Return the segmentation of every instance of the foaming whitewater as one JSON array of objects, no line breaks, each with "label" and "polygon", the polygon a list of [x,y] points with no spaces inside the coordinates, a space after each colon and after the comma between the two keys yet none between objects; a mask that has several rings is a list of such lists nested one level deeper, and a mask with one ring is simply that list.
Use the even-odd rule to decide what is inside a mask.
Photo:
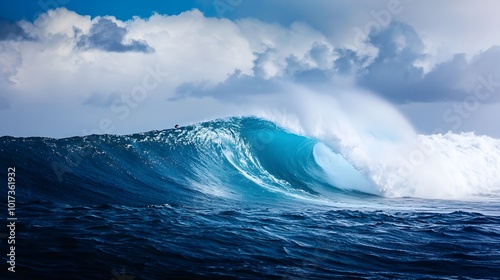
[{"label": "foaming whitewater", "polygon": [[[471,133],[455,134],[418,135],[401,114],[386,102],[366,94],[339,94],[335,96],[307,92],[290,94],[281,111],[261,109],[253,114],[259,117],[233,117],[205,122],[178,129],[170,129],[123,136],[96,135],[63,139],[2,137],[1,150],[4,163],[20,161],[41,167],[33,170],[25,178],[30,184],[21,192],[44,199],[57,197],[66,200],[97,202],[110,200],[129,201],[131,196],[138,195],[136,203],[169,202],[191,196],[195,193],[211,196],[241,200],[271,200],[289,198],[318,203],[335,203],[340,196],[365,194],[393,198],[401,197],[464,200],[500,197],[500,140]],[[162,195],[168,188],[168,195]]]},{"label": "foaming whitewater", "polygon": [[[16,236],[15,254],[4,256],[4,261],[16,261],[16,279],[348,279],[497,279],[500,256],[500,201],[499,184],[500,140],[470,133],[454,134],[418,135],[400,114],[386,103],[370,96],[342,95],[308,94],[275,95],[283,110],[270,100],[257,110],[245,112],[251,117],[231,117],[203,122],[176,129],[167,129],[128,135],[94,135],[61,139],[0,137],[0,171],[15,170],[15,194],[9,191],[10,208],[15,203],[15,232],[8,227],[10,236]],[[14,250],[5,246],[5,254]]]},{"label": "foaming whitewater", "polygon": [[[444,199],[475,199],[483,197],[498,197],[500,193],[500,140],[485,136],[478,136],[473,133],[422,135],[417,134],[409,122],[390,104],[368,93],[358,91],[338,92],[335,96],[317,93],[302,89],[287,97],[280,110],[272,109],[259,109],[256,115],[274,122],[290,131],[319,141],[315,150],[316,161],[324,170],[330,181],[345,188],[388,197],[410,197]],[[353,172],[363,175],[352,176]]]}]

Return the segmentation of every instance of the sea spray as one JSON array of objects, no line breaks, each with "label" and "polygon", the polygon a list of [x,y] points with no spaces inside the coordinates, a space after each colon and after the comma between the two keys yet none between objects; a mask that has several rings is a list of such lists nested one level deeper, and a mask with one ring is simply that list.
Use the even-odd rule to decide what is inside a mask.
[{"label": "sea spray", "polygon": [[[356,90],[332,90],[331,94],[320,93],[305,89],[295,89],[288,92],[282,106],[287,109],[282,111],[272,109],[260,108],[255,115],[274,122],[289,131],[314,139],[327,146],[331,150],[321,149],[327,153],[338,154],[370,183],[351,185],[352,189],[361,189],[365,192],[390,197],[410,197],[452,199],[466,199],[478,196],[498,195],[500,188],[500,140],[484,136],[478,136],[471,133],[456,134],[450,132],[446,134],[418,135],[405,117],[389,103],[364,91]],[[338,182],[339,172],[320,163],[329,177],[328,182]],[[269,102],[271,107],[277,105]]]}]

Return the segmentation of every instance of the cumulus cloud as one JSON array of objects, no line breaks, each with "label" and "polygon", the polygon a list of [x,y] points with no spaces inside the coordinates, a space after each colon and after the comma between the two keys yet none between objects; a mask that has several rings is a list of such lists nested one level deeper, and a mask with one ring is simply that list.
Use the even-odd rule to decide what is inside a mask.
[{"label": "cumulus cloud", "polygon": [[266,79],[262,77],[256,77],[252,75],[244,75],[238,70],[223,82],[213,85],[207,81],[186,83],[179,85],[176,89],[176,96],[171,100],[176,100],[188,97],[196,97],[201,98],[210,96],[220,100],[236,102],[237,101],[242,101],[250,96],[269,95],[282,92],[284,81],[278,78]]},{"label": "cumulus cloud", "polygon": [[[485,51],[480,53],[468,60],[465,53],[456,54],[451,60],[437,64],[428,73],[424,73],[424,69],[418,65],[419,60],[423,59],[426,55],[423,42],[414,29],[406,23],[394,22],[383,30],[369,35],[368,42],[379,50],[375,60],[367,67],[358,73],[358,83],[363,86],[397,102],[425,102],[448,101],[460,101],[475,93],[476,88],[480,85],[483,80],[493,77],[498,81],[500,80],[500,48],[495,46]],[[487,98],[480,100],[488,103],[499,101],[498,94],[492,98]]]},{"label": "cumulus cloud", "polygon": [[[393,21],[366,34],[362,49],[339,43],[340,34],[349,28],[338,31],[306,17],[300,20],[278,24],[249,17],[234,20],[205,17],[198,9],[171,16],[155,14],[147,18],[134,18],[127,21],[118,20],[112,16],[90,17],[60,8],[43,14],[33,22],[0,22],[0,36],[5,33],[18,34],[0,41],[0,117],[29,119],[33,122],[24,128],[12,125],[3,127],[1,133],[25,135],[34,131],[59,131],[54,136],[63,136],[81,134],[99,126],[103,119],[111,121],[115,128],[112,133],[128,133],[148,129],[165,128],[165,120],[180,123],[202,118],[220,116],[238,111],[237,105],[246,102],[250,96],[263,96],[286,91],[287,84],[298,84],[313,87],[330,87],[335,93],[336,81],[343,79],[354,81],[354,86],[363,87],[397,103],[460,101],[474,93],[478,85],[500,81],[500,47],[491,46],[474,54],[456,53],[444,60],[430,50],[431,40],[405,21]],[[354,5],[336,1],[333,6],[345,12]],[[304,15],[314,10],[331,7],[323,1],[317,6],[307,8]],[[496,93],[486,99],[481,99],[481,103],[494,103],[500,101]],[[376,0],[369,9],[384,9],[385,4]],[[291,8],[304,7],[303,1],[290,1]],[[363,18],[371,20],[369,10]],[[274,0],[269,5],[279,5]]]},{"label": "cumulus cloud", "polygon": [[81,36],[76,43],[77,46],[84,49],[90,49],[94,48],[110,52],[125,52],[132,51],[148,53],[154,51],[145,41],[131,40],[127,44],[124,41],[127,31],[125,27],[119,27],[116,23],[109,19],[105,18],[101,18],[91,26],[89,34]]},{"label": "cumulus cloud", "polygon": [[397,22],[394,22],[385,29],[372,32],[369,36],[367,42],[373,46],[378,50],[378,54],[370,65],[358,73],[358,81],[360,85],[364,86],[392,99],[403,99],[408,98],[406,90],[413,87],[423,76],[423,72],[421,68],[414,66],[415,62],[423,56],[423,43],[412,27],[406,24]]},{"label": "cumulus cloud", "polygon": [[349,45],[355,45],[356,28],[364,30],[367,25],[383,22],[375,16],[384,12],[388,12],[391,5],[396,8],[394,13],[389,13],[389,19],[404,22],[415,28],[424,40],[426,51],[433,54],[425,61],[433,66],[451,58],[455,53],[465,53],[469,55],[485,50],[494,45],[500,45],[500,37],[487,34],[496,34],[500,21],[498,14],[500,7],[500,2],[495,0],[483,0],[480,5],[468,0],[441,1],[427,0],[414,1],[410,0],[360,0],[356,1],[290,0],[286,1],[278,0],[254,0],[252,1],[245,1],[224,15],[233,18],[256,18],[266,22],[276,22],[282,25],[288,25],[297,20],[307,22],[315,29],[326,35],[333,44],[344,46]]},{"label": "cumulus cloud", "polygon": [[5,40],[31,40],[35,39],[31,37],[24,31],[24,29],[16,23],[6,19],[2,18],[0,18],[0,41]]}]

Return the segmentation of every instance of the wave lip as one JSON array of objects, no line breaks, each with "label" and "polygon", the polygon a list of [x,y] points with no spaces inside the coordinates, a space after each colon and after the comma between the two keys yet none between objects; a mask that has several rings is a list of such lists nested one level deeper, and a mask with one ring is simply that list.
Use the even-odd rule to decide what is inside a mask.
[{"label": "wave lip", "polygon": [[[408,163],[414,149],[406,153],[395,153],[398,157],[388,158],[361,157],[359,152],[376,146],[351,147],[346,148],[335,134],[321,133],[322,137],[317,137],[297,134],[273,122],[255,117],[233,118],[206,122],[178,129],[155,131],[124,136],[98,135],[61,139],[0,137],[1,165],[14,164],[27,169],[25,194],[33,199],[89,202],[152,204],[173,203],[194,197],[201,196],[249,200],[275,201],[286,198],[306,200],[313,202],[331,202],[344,195],[356,197],[361,193],[378,196],[459,199],[490,197],[500,197],[500,141],[492,138],[470,134],[421,135],[416,138],[415,147],[427,147],[430,152],[422,163],[412,165]],[[393,137],[385,138],[377,135],[378,141],[384,141],[384,148],[394,145],[396,150],[402,146],[400,139]],[[65,175],[60,182],[54,172],[54,166],[59,166]],[[377,154],[369,151],[363,155]]]}]

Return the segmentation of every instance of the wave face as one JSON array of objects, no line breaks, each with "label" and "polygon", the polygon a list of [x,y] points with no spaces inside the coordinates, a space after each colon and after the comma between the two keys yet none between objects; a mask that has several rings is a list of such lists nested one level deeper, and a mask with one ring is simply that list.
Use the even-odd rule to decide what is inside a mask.
[{"label": "wave face", "polygon": [[[61,139],[0,137],[0,170],[16,167],[16,238],[23,241],[16,244],[16,279],[272,279],[389,278],[408,279],[439,279],[443,278],[490,279],[498,277],[500,206],[498,195],[498,141],[487,137],[479,137],[472,134],[416,136],[415,148],[410,149],[406,138],[384,129],[367,133],[352,131],[343,135],[317,127],[313,129],[300,122],[301,130],[294,126],[253,117],[216,120],[186,127],[124,136],[98,135]],[[410,198],[405,197],[465,198],[469,200],[441,200]]]},{"label": "wave face", "polygon": [[[468,198],[475,197],[495,197],[499,195],[500,169],[500,141],[491,138],[476,136],[472,134],[454,134],[423,136],[416,138],[413,149],[407,149],[388,160],[388,156],[380,160],[365,155],[374,153],[365,150],[364,157],[355,149],[332,143],[328,137],[308,137],[293,133],[270,121],[252,117],[216,120],[182,128],[150,132],[124,136],[98,135],[62,139],[2,137],[0,145],[2,168],[7,168],[7,164],[26,168],[23,178],[26,187],[20,190],[26,197],[43,200],[85,203],[129,203],[144,204],[168,203],[196,195],[248,200],[300,199],[315,202],[331,201],[343,196],[372,195],[394,197]],[[401,143],[394,143],[398,148]]]},{"label": "wave face", "polygon": [[[228,118],[199,124],[183,128],[149,132],[125,136],[95,135],[62,139],[40,138],[22,138],[2,137],[0,148],[3,164],[22,166],[29,170],[23,175],[26,187],[20,190],[25,196],[41,200],[86,203],[128,203],[132,201],[144,204],[167,203],[181,200],[188,196],[203,195],[239,199],[253,199],[257,197],[264,199],[291,198],[317,200],[329,195],[365,188],[370,182],[341,156],[316,140],[290,133],[271,122],[255,118]],[[330,167],[336,169],[325,172]]]}]

